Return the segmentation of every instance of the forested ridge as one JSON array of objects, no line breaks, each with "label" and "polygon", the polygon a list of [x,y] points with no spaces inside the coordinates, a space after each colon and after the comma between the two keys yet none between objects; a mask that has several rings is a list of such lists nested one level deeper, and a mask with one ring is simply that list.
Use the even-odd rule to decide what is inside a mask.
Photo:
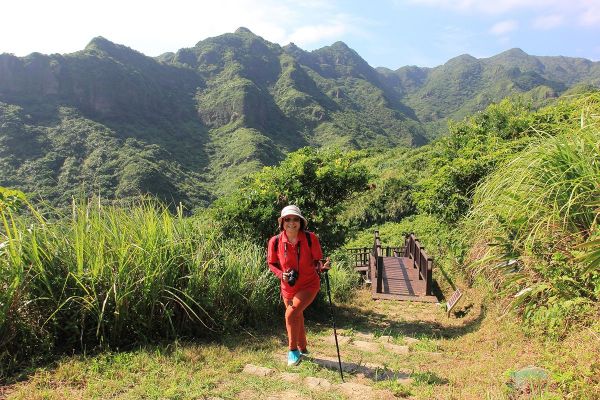
[{"label": "forested ridge", "polygon": [[461,55],[436,68],[402,67],[395,71],[370,66],[342,41],[309,53],[292,44],[281,47],[241,28],[235,32],[199,41],[195,46],[152,58],[98,36],[81,51],[65,55],[33,53],[26,57],[0,54],[0,165],[3,172],[0,185],[17,188],[64,207],[74,195],[95,193],[106,199],[134,198],[146,192],[170,204],[184,203],[189,209],[211,203],[215,198],[236,188],[240,178],[267,165],[276,165],[286,154],[305,146],[347,149],[419,146],[445,133],[447,118],[459,120],[504,98],[519,93],[536,108],[579,85],[597,86],[600,76],[598,63],[576,58],[531,56],[516,48],[486,59]]}]

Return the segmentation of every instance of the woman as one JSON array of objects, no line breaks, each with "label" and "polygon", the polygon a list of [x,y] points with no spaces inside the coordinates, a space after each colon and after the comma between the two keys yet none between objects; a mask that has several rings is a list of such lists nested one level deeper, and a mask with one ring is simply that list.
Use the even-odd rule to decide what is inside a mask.
[{"label": "woman", "polygon": [[321,270],[329,268],[329,259],[324,265],[321,261],[322,253],[319,241],[316,235],[306,231],[307,221],[302,215],[300,210],[295,204],[284,207],[278,220],[280,233],[269,240],[267,258],[270,270],[281,280],[281,292],[286,309],[285,316],[289,350],[288,355],[288,366],[296,365],[301,361],[301,356],[307,354],[307,343],[304,322],[303,311],[312,303],[320,289],[320,281],[319,274]]}]

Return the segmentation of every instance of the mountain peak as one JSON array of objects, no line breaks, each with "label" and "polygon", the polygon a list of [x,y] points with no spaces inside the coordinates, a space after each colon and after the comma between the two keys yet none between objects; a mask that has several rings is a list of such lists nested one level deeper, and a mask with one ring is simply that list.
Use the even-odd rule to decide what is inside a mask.
[{"label": "mountain peak", "polygon": [[83,52],[99,53],[123,62],[135,64],[147,64],[151,59],[153,63],[157,61],[146,56],[144,54],[124,45],[114,43],[107,39],[101,36],[93,38],[85,48]]},{"label": "mountain peak", "polygon": [[256,36],[254,33],[247,28],[245,27],[240,27],[236,29],[234,33],[239,35],[240,34],[248,34]]},{"label": "mountain peak", "polygon": [[291,42],[290,43],[282,47],[285,49],[296,50],[300,49],[295,43]]},{"label": "mountain peak", "polygon": [[545,68],[542,62],[537,57],[528,54],[519,48],[513,48],[489,58],[487,62],[503,65],[508,65],[519,68],[523,71],[530,70],[534,70],[540,72],[544,70]]},{"label": "mountain peak", "polygon": [[334,54],[338,55],[343,55],[345,59],[350,59],[359,60],[362,62],[366,63],[359,54],[345,43],[341,41],[338,41],[329,46],[326,46],[316,50],[312,51],[313,54],[328,54],[332,55]]},{"label": "mountain peak", "polygon": [[85,50],[91,50],[93,49],[107,51],[111,49],[114,49],[117,45],[109,40],[105,38],[102,36],[99,36],[95,37],[89,42],[85,48]]},{"label": "mountain peak", "polygon": [[353,51],[345,42],[341,41],[337,41],[331,45],[332,48],[337,49],[349,50]]},{"label": "mountain peak", "polygon": [[309,53],[302,49],[292,42],[289,43],[282,48],[284,52],[298,58],[306,57],[305,56]]},{"label": "mountain peak", "polygon": [[469,54],[464,54],[457,56],[449,60],[444,64],[452,64],[468,62],[469,63],[477,61],[477,58]]},{"label": "mountain peak", "polygon": [[526,52],[519,48],[512,48],[499,54],[500,55],[502,55],[514,57],[518,57],[529,56]]},{"label": "mountain peak", "polygon": [[507,50],[489,58],[490,60],[497,61],[527,61],[531,59],[536,58],[528,54],[519,48],[513,48],[508,50]]}]

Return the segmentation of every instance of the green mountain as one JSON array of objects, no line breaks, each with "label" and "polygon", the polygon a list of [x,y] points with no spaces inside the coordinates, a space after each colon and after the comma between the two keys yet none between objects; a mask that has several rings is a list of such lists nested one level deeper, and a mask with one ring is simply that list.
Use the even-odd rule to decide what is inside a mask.
[{"label": "green mountain", "polygon": [[151,193],[168,202],[207,201],[210,195],[198,182],[203,182],[202,169],[208,164],[206,130],[197,117],[195,91],[205,83],[192,71],[163,64],[123,46],[116,45],[102,38],[95,38],[83,51],[63,56],[34,54],[21,58],[5,54],[0,56],[0,164],[3,172],[0,185],[15,187],[40,195],[53,203],[63,203],[82,192],[93,192],[107,198],[136,196],[141,193]]},{"label": "green mountain", "polygon": [[528,55],[520,49],[512,49],[489,58],[478,59],[468,55],[461,55],[436,68],[403,67],[395,71],[382,68],[378,69],[388,85],[400,94],[400,100],[413,109],[419,121],[425,124],[430,136],[435,137],[441,133],[448,118],[459,120],[509,96],[518,94],[531,101],[535,105],[544,105],[548,99],[554,99],[571,87],[580,83],[600,87],[600,63],[580,58],[558,57],[541,57]]},{"label": "green mountain", "polygon": [[440,134],[447,118],[461,118],[507,96],[521,92],[537,103],[557,96],[580,82],[597,86],[600,81],[599,63],[575,58],[530,56],[517,49],[484,60],[463,55],[435,68],[404,67],[394,71],[383,68],[374,69],[342,41],[308,53],[292,44],[283,47],[265,40],[242,27],[235,32],[200,41],[194,46],[153,58],[100,37],[92,40],[84,50],[66,55],[34,53],[25,57],[0,54],[0,186],[10,186],[41,196],[55,204],[65,204],[80,193],[95,193],[107,199],[131,198],[147,192],[173,204],[182,202],[190,207],[209,203],[217,196],[235,189],[240,178],[265,166],[277,164],[289,152],[304,146],[354,148],[417,146]]}]

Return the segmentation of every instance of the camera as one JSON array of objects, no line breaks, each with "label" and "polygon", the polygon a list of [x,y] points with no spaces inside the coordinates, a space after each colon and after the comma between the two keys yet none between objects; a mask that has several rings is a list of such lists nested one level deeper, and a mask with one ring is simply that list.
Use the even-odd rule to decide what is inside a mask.
[{"label": "camera", "polygon": [[287,277],[287,282],[290,286],[294,286],[297,280],[298,276],[298,271],[297,271],[293,269],[290,269],[286,271]]}]

